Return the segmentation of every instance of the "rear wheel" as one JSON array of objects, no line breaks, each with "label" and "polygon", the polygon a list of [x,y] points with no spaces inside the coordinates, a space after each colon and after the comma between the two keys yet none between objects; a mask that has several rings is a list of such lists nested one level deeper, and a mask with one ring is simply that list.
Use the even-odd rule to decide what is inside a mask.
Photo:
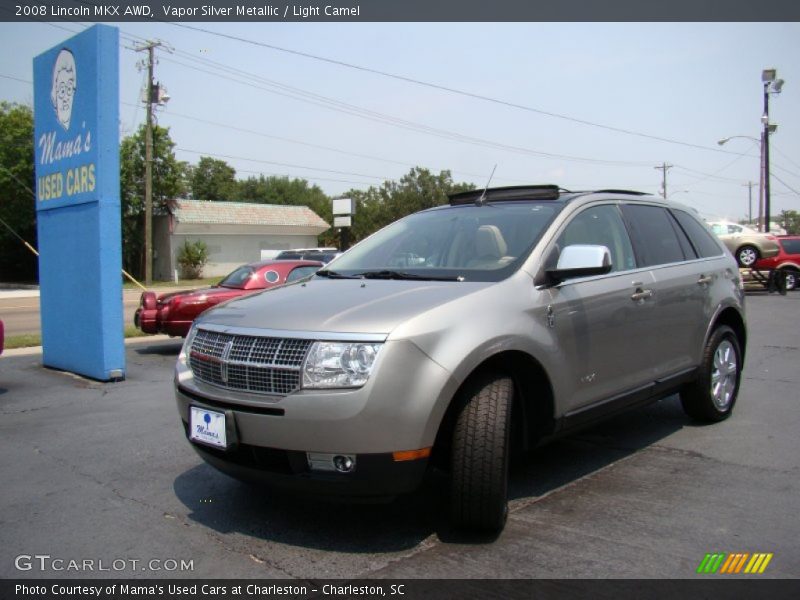
[{"label": "rear wheel", "polygon": [[741,376],[742,364],[740,345],[735,333],[730,327],[722,325],[716,328],[708,340],[704,352],[703,361],[697,379],[682,390],[680,395],[683,408],[688,415],[697,420],[707,422],[716,422],[724,420],[731,414],[737,398]]},{"label": "rear wheel", "polygon": [[797,289],[798,285],[798,272],[793,269],[788,269],[788,267],[785,271],[785,287],[787,291]]},{"label": "rear wheel", "polygon": [[760,256],[758,249],[753,246],[747,245],[738,249],[736,255],[737,260],[740,266],[747,268],[754,266]]},{"label": "rear wheel", "polygon": [[451,520],[457,528],[493,534],[502,530],[507,518],[507,499],[510,429],[510,422],[514,385],[510,378],[494,374],[477,379],[466,391],[465,402],[457,418],[453,435],[451,466]]}]

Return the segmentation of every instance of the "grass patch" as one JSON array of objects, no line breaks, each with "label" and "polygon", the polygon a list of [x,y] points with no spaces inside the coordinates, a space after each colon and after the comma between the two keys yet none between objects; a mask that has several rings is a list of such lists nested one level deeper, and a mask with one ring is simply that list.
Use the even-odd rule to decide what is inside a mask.
[{"label": "grass patch", "polygon": [[[10,349],[42,346],[41,334],[19,334],[21,335],[6,336],[4,344],[4,349]],[[124,330],[124,338],[144,337],[150,335],[143,332],[132,325],[127,325]]]},{"label": "grass patch", "polygon": [[22,335],[6,336],[4,342],[4,349],[11,349],[29,347],[41,345],[41,334],[20,334]]}]

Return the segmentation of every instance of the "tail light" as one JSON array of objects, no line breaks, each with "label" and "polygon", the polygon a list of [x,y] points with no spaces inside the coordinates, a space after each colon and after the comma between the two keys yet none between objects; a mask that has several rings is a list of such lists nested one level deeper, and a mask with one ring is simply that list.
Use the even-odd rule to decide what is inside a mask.
[{"label": "tail light", "polygon": [[143,308],[151,310],[157,308],[157,298],[155,292],[144,292],[141,297],[141,304]]}]

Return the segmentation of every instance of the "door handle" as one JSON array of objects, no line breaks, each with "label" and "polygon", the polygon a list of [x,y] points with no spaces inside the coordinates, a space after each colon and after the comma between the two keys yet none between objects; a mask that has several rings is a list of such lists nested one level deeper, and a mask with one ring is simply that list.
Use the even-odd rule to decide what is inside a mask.
[{"label": "door handle", "polygon": [[704,275],[700,275],[702,276],[698,279],[697,284],[701,285],[705,285],[710,283],[713,281],[713,277]]},{"label": "door handle", "polygon": [[651,298],[653,295],[653,291],[649,289],[645,289],[637,288],[635,292],[631,296],[631,300],[638,302],[643,302],[647,299]]}]

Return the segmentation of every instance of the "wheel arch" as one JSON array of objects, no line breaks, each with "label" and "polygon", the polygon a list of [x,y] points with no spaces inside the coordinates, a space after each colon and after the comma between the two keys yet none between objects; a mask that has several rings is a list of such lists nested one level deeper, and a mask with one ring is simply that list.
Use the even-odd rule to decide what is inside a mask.
[{"label": "wheel arch", "polygon": [[512,408],[512,452],[521,452],[533,447],[539,439],[553,432],[555,425],[555,402],[552,384],[542,364],[529,354],[518,350],[506,350],[487,358],[473,369],[460,385],[451,400],[439,425],[434,446],[434,453],[437,466],[447,466],[450,452],[450,443],[456,419],[465,401],[465,389],[471,386],[475,380],[493,373],[510,376],[514,383],[514,396]]},{"label": "wheel arch", "polygon": [[739,311],[732,307],[727,307],[720,311],[714,320],[706,335],[706,343],[715,329],[721,325],[726,325],[732,329],[736,335],[739,343],[742,362],[745,358],[747,337],[747,329],[743,318]]}]

